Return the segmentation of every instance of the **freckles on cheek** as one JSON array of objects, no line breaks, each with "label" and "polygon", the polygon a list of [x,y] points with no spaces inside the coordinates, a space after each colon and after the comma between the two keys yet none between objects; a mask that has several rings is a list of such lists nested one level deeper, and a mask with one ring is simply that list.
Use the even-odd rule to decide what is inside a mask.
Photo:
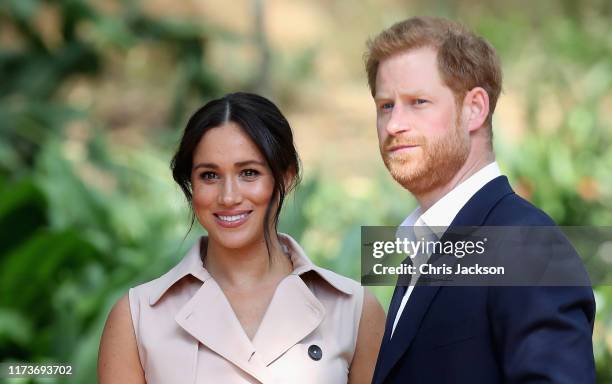
[{"label": "freckles on cheek", "polygon": [[192,203],[195,210],[198,211],[211,207],[215,200],[215,194],[213,188],[208,188],[201,186],[194,186],[192,196]]},{"label": "freckles on cheek", "polygon": [[267,204],[270,199],[271,199],[274,186],[273,185],[273,181],[266,181],[268,182],[257,183],[257,185],[249,186],[248,193],[244,193],[246,198],[248,195],[248,199],[257,204]]}]

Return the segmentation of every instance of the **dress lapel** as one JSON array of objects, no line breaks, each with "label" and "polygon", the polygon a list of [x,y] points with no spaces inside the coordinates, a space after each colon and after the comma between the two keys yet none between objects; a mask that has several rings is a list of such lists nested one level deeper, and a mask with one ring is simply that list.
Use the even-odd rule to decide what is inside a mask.
[{"label": "dress lapel", "polygon": [[187,332],[204,345],[257,379],[262,382],[268,382],[267,374],[264,366],[261,365],[260,359],[254,358],[255,348],[244,331],[223,292],[214,279],[207,279],[193,297],[180,309],[175,318],[178,324]]},{"label": "dress lapel", "polygon": [[253,339],[253,343],[260,358],[267,367],[290,348],[303,339],[320,325],[325,315],[325,310],[323,306],[298,275],[289,275],[279,284],[259,327]]},{"label": "dress lapel", "polygon": [[321,323],[325,316],[325,307],[316,297],[301,276],[312,271],[342,294],[353,295],[352,283],[312,264],[298,243],[286,234],[278,234],[290,257],[294,268],[293,272],[279,283],[253,340],[249,340],[224,293],[218,284],[203,267],[199,249],[205,249],[207,238],[203,237],[188,253],[180,263],[158,280],[149,298],[150,306],[156,305],[174,284],[187,275],[192,275],[202,281],[202,285],[190,299],[180,308],[175,317],[175,322],[196,340],[252,376],[262,382],[271,382],[267,367],[289,349],[314,331]]},{"label": "dress lapel", "polygon": [[[342,280],[326,273],[311,262],[297,243],[287,235],[281,234],[280,239],[286,246],[295,270],[280,282],[263,317],[253,340],[249,340],[224,293],[220,287],[203,268],[199,256],[199,249],[194,247],[187,260],[165,283],[166,288],[179,278],[187,273],[195,274],[204,282],[191,299],[180,309],[175,317],[176,322],[194,338],[213,351],[262,382],[271,382],[269,374],[266,368],[289,349],[307,336],[319,326],[325,317],[325,308],[300,276],[310,271],[314,272],[344,294],[352,294],[351,288]],[[151,300],[154,304],[163,294],[166,289],[160,289]]]}]

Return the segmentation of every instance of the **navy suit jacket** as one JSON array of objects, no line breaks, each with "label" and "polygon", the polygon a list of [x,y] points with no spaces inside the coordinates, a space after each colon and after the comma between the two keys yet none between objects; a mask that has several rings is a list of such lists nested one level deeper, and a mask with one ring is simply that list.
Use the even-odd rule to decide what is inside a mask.
[{"label": "navy suit jacket", "polygon": [[[592,344],[592,334],[595,311],[594,297],[591,286],[557,287],[458,286],[434,286],[417,284],[402,313],[391,340],[389,336],[398,308],[391,308],[388,314],[386,328],[372,383],[426,383],[430,384],[447,383],[485,384],[504,383],[595,383],[595,371]],[[545,213],[514,193],[504,175],[489,182],[470,199],[457,215],[450,226],[555,226],[554,222]]]}]

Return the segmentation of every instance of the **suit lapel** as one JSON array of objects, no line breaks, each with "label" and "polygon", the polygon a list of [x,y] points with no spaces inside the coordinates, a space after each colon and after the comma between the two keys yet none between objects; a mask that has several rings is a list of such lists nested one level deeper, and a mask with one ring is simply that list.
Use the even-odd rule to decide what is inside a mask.
[{"label": "suit lapel", "polygon": [[[383,345],[376,369],[375,378],[375,382],[383,382],[385,378],[408,348],[416,335],[421,322],[427,311],[432,301],[440,288],[440,286],[427,286],[417,284],[412,292],[408,302],[402,313],[392,338],[389,340],[387,334],[383,342]],[[384,348],[384,354],[382,353]]]},{"label": "suit lapel", "polygon": [[475,194],[468,201],[456,216],[450,226],[451,227],[474,226],[482,226],[490,212],[501,199],[510,194],[514,193],[510,185],[506,176],[499,176],[488,183],[484,186]]},{"label": "suit lapel", "polygon": [[[433,301],[441,286],[421,284],[419,279],[401,315],[392,338],[389,340],[390,330],[394,322],[395,313],[392,320],[386,323],[385,335],[377,363],[374,378],[374,383],[382,383],[398,361],[408,350],[417,333],[422,321]],[[506,195],[514,193],[505,176],[499,176],[482,187],[464,206],[455,217],[449,228],[465,226],[480,226],[485,222],[486,218],[495,205]],[[440,241],[446,240],[444,235]],[[431,262],[435,260],[434,254]],[[442,260],[444,255],[438,261]]]},{"label": "suit lapel", "polygon": [[397,285],[392,296],[387,316],[385,328],[385,339],[389,339],[391,335],[391,331],[393,327],[394,322],[402,300],[408,288],[407,286]]}]

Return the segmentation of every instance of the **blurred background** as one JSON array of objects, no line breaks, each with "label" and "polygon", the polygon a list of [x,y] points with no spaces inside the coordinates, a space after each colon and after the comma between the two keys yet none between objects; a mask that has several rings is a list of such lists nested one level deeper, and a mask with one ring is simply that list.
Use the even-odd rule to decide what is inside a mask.
[{"label": "blurred background", "polygon": [[[303,182],[284,209],[280,229],[298,239],[316,263],[359,280],[360,225],[397,225],[415,206],[415,201],[389,177],[379,157],[375,127],[375,112],[365,78],[362,56],[366,39],[400,19],[423,14],[449,17],[465,23],[494,44],[503,62],[504,88],[494,119],[495,147],[502,171],[509,176],[516,191],[546,211],[561,225],[612,225],[612,3],[608,0],[475,1],[321,0],[145,0],[1,0],[0,5],[0,361],[61,362],[73,364],[76,375],[66,382],[94,382],[99,339],[109,309],[129,288],[159,276],[176,264],[202,231],[198,226],[187,235],[191,218],[183,197],[172,181],[169,162],[189,115],[206,101],[230,91],[245,90],[261,93],[275,101],[289,118],[303,165]],[[598,312],[594,335],[599,383],[612,383],[612,291],[608,285],[595,287]],[[386,308],[392,289],[386,286],[372,289]]]}]

